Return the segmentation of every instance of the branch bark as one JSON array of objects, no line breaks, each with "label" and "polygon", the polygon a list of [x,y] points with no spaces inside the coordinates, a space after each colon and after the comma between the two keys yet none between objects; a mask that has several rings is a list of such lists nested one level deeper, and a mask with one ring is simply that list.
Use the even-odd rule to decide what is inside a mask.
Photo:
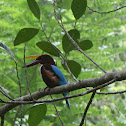
[{"label": "branch bark", "polygon": [[1,126],[4,126],[4,115],[2,115],[1,118]]},{"label": "branch bark", "polygon": [[117,11],[123,8],[126,8],[126,6],[119,7],[116,9],[109,11],[105,12],[101,12],[94,10],[88,6],[87,6],[91,11],[97,13],[101,14],[105,14]]},{"label": "branch bark", "polygon": [[86,117],[87,112],[91,104],[96,93],[96,92],[95,90],[92,94],[92,95],[87,105],[85,110],[84,111],[84,112],[80,125],[81,126],[83,125]]},{"label": "branch bark", "polygon": [[[27,95],[20,97],[16,99],[13,100],[18,101],[31,101],[33,100],[32,97],[36,100],[45,96],[53,94],[58,94],[66,92],[72,91],[83,88],[90,87],[96,87],[108,82],[114,79],[118,80],[116,81],[121,81],[126,79],[126,71],[122,71],[124,72],[117,72],[107,73],[103,76],[95,78],[82,80],[78,82],[72,83],[66,85],[58,86],[54,88],[48,90],[48,88],[46,89],[42,89],[39,91],[37,91],[31,94],[32,95]],[[10,103],[12,104],[8,103],[10,104],[5,104],[4,106],[0,107],[0,116],[2,116],[10,110],[19,105],[21,104]]]}]

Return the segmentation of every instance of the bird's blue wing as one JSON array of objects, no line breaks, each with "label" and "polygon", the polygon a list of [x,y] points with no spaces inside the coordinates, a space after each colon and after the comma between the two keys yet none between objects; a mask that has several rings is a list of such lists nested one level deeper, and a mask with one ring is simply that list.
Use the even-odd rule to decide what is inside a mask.
[{"label": "bird's blue wing", "polygon": [[[59,78],[59,83],[60,85],[64,85],[67,84],[67,80],[65,78],[63,74],[59,68],[53,65],[51,65],[52,68],[54,72]],[[70,105],[68,99],[66,99],[66,103],[69,109],[70,109]],[[67,96],[67,93],[63,93],[64,96]]]},{"label": "bird's blue wing", "polygon": [[59,78],[59,83],[60,85],[64,85],[67,84],[67,81],[64,76],[60,69],[56,66],[52,65],[51,66],[54,72]]}]

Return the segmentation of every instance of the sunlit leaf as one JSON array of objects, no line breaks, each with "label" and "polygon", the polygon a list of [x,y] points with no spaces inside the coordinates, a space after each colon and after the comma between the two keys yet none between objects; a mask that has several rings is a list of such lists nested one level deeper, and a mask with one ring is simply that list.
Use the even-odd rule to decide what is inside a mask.
[{"label": "sunlit leaf", "polygon": [[64,0],[63,3],[63,8],[66,9],[70,9],[71,7],[72,0]]},{"label": "sunlit leaf", "polygon": [[74,16],[76,20],[80,18],[85,12],[87,5],[87,0],[73,0],[72,3],[71,8]]},{"label": "sunlit leaf", "polygon": [[28,110],[29,114],[28,122],[29,126],[36,126],[43,120],[45,116],[47,111],[47,107],[46,104],[38,104],[32,107]]},{"label": "sunlit leaf", "polygon": [[4,43],[0,42],[0,48],[5,50],[6,51],[10,54],[13,59],[14,57],[14,55],[8,46],[7,47]]},{"label": "sunlit leaf", "polygon": [[93,45],[93,43],[89,40],[84,40],[78,43],[78,44],[83,51],[90,49]]},{"label": "sunlit leaf", "polygon": [[15,46],[28,41],[32,39],[39,31],[39,29],[33,28],[24,28],[20,30],[17,35],[14,41],[14,46]]},{"label": "sunlit leaf", "polygon": [[40,10],[38,5],[35,0],[27,0],[27,2],[29,6],[30,9],[34,15],[39,21],[40,19]]},{"label": "sunlit leaf", "polygon": [[104,88],[100,88],[100,92],[104,91],[106,89]]},{"label": "sunlit leaf", "polygon": [[[71,60],[67,60],[67,64],[69,68],[73,75],[77,78],[81,71],[81,65],[75,61]],[[65,70],[67,70],[66,66],[63,64],[62,65]]]},{"label": "sunlit leaf", "polygon": [[[60,52],[61,53],[59,49],[57,47],[50,43],[45,41],[40,41],[42,42],[38,42],[36,45],[42,50],[50,54],[55,56],[59,56],[59,54]],[[59,52],[59,53],[58,53],[58,52]]]},{"label": "sunlit leaf", "polygon": [[[63,49],[65,52],[71,51],[72,50],[76,48],[71,44],[71,42],[68,38],[66,34],[65,34],[62,39],[62,43]],[[74,40],[76,41],[74,42],[78,42],[78,40],[80,37],[80,33],[77,29],[73,29],[69,31],[68,32],[73,39]]]}]

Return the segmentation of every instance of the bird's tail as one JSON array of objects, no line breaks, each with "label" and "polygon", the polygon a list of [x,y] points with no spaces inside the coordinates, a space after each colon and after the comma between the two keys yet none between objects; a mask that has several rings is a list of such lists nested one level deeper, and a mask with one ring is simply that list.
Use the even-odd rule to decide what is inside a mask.
[{"label": "bird's tail", "polygon": [[[69,109],[70,109],[70,105],[68,99],[66,99],[66,103]],[[67,96],[67,93],[63,93],[64,96]]]}]

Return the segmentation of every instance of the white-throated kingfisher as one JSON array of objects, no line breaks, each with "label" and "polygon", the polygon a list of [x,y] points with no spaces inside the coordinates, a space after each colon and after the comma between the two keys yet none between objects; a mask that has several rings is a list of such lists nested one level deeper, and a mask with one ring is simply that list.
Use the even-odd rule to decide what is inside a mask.
[{"label": "white-throated kingfisher", "polygon": [[[58,86],[67,84],[67,82],[63,74],[60,69],[59,69],[51,56],[47,55],[40,55],[42,56],[38,56],[35,60],[28,64],[24,66],[23,65],[23,69],[25,67],[30,67],[38,64],[42,64],[41,69],[40,67],[40,71],[42,76],[43,81],[46,83],[47,87],[52,88]],[[69,109],[70,109],[70,105],[69,104],[68,99],[66,99],[66,103]],[[67,93],[63,93],[64,96],[67,96]]]}]

